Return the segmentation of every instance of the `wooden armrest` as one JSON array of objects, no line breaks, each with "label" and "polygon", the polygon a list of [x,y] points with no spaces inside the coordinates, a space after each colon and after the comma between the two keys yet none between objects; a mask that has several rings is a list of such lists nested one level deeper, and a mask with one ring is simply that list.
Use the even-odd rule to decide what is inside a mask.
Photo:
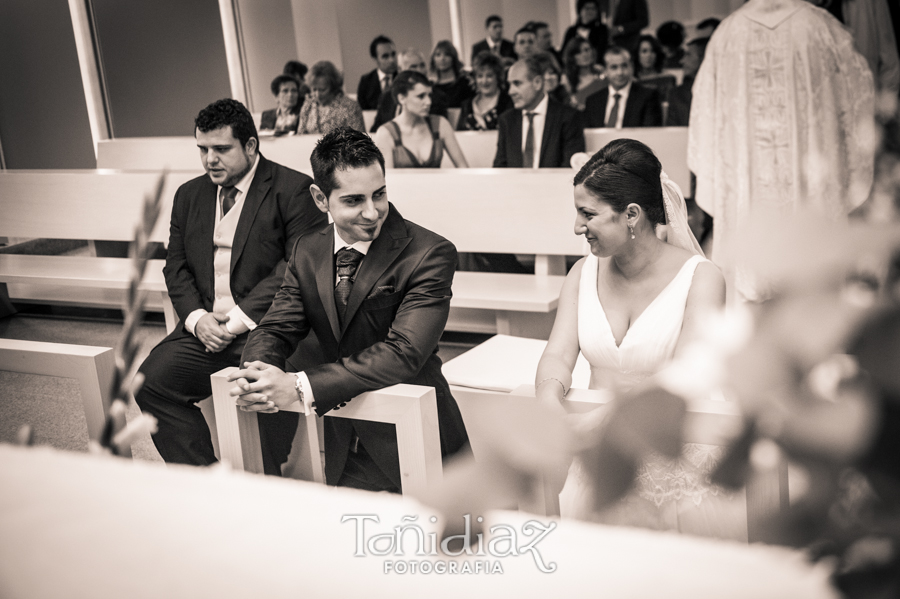
[{"label": "wooden armrest", "polygon": [[[403,384],[398,384],[387,388],[362,394],[354,398],[338,411],[329,412],[327,416],[388,423],[396,426],[403,493],[419,494],[442,479],[442,466],[435,390],[431,387]],[[228,391],[235,385],[227,381],[227,377],[237,369],[230,367],[213,374],[211,379],[221,455],[235,468],[261,473],[263,469],[256,413],[239,411]],[[318,457],[319,445],[315,414],[302,416],[306,425],[314,479],[318,482],[324,482]],[[301,404],[295,403],[285,410],[299,412]]]}]

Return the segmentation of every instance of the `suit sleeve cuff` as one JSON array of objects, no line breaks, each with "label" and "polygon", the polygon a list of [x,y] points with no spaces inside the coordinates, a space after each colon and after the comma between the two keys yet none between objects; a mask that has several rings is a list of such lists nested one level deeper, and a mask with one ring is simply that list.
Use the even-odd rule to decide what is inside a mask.
[{"label": "suit sleeve cuff", "polygon": [[315,413],[314,406],[315,400],[313,391],[308,378],[305,372],[294,373],[303,391],[303,413],[307,415]]},{"label": "suit sleeve cuff", "polygon": [[247,316],[239,306],[234,306],[227,314],[229,317],[225,324],[226,329],[231,333],[235,335],[239,335],[256,328],[257,323]]},{"label": "suit sleeve cuff", "polygon": [[189,314],[185,320],[184,327],[188,332],[195,336],[196,336],[195,329],[196,325],[200,318],[201,318],[208,313],[206,310],[201,308],[193,311]]}]

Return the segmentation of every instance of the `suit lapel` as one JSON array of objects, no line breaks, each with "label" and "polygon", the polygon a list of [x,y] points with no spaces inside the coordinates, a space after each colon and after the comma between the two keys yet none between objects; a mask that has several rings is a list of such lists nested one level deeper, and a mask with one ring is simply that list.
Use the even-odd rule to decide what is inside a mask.
[{"label": "suit lapel", "polygon": [[641,97],[641,88],[633,81],[631,89],[624,107],[623,122],[623,127],[641,126],[635,113],[640,103]]},{"label": "suit lapel", "polygon": [[367,254],[361,263],[353,285],[344,319],[341,335],[346,331],[348,325],[364,300],[387,269],[396,259],[410,241],[403,219],[391,204],[389,213],[379,235],[371,245]]},{"label": "suit lapel", "polygon": [[336,342],[340,340],[340,326],[334,298],[334,226],[328,226],[317,234],[317,242],[314,255],[309,258],[314,260],[316,265],[315,271],[317,288],[321,302],[328,317],[332,332]]},{"label": "suit lapel", "polygon": [[548,98],[547,110],[542,135],[541,149],[539,159],[539,167],[546,163],[546,155],[550,148],[556,147],[551,143],[551,139],[554,135],[557,129],[556,125],[557,113],[556,107],[554,102]]},{"label": "suit lapel", "polygon": [[510,124],[510,134],[509,138],[514,147],[507,148],[508,156],[507,162],[511,166],[523,167],[523,159],[524,161],[522,146],[523,142],[522,119],[522,111],[517,109],[512,114],[513,118]]},{"label": "suit lapel", "polygon": [[259,163],[244,202],[236,229],[232,246],[231,263],[232,272],[240,257],[248,239],[250,230],[260,207],[272,186],[272,174],[270,164],[265,158],[260,155]]},{"label": "suit lapel", "polygon": [[[214,260],[215,246],[213,240],[216,222],[216,205],[218,201],[218,186],[205,176],[206,185],[204,191],[198,196],[198,200],[190,214],[191,222],[183,224],[188,238],[184,242],[188,254],[200,262],[197,274],[198,278],[202,276],[207,279],[208,288],[212,290],[215,286],[214,277]],[[191,251],[192,247],[201,251]]]}]

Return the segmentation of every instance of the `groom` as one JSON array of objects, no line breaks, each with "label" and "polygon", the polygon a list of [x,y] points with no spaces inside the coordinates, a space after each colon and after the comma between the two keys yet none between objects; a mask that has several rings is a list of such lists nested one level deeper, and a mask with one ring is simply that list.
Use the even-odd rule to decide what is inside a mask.
[{"label": "groom", "polygon": [[[388,200],[384,174],[384,158],[367,134],[341,127],[320,139],[311,157],[315,183],[309,188],[320,211],[329,213],[334,223],[297,241],[282,284],[269,311],[249,337],[241,359],[245,367],[229,378],[238,384],[231,392],[245,411],[274,412],[297,401],[320,416],[341,408],[361,393],[404,382],[436,388],[442,456],[451,455],[468,442],[460,411],[442,374],[436,348],[448,316],[457,251],[449,241],[402,218]],[[326,483],[369,490],[401,492],[398,446],[393,425],[340,418],[325,419]],[[301,372],[283,372],[279,367],[311,329],[316,333],[326,361]]]}]

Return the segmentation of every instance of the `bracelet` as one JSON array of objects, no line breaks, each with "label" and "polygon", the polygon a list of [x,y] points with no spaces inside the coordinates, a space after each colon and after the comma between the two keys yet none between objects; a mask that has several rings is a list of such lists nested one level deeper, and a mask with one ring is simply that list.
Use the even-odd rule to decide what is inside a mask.
[{"label": "bracelet", "polygon": [[565,398],[568,392],[565,385],[558,379],[554,377],[547,377],[535,385],[535,390],[539,389],[539,388],[543,383],[551,380],[556,382],[560,384],[563,390],[563,394],[562,397]]}]

